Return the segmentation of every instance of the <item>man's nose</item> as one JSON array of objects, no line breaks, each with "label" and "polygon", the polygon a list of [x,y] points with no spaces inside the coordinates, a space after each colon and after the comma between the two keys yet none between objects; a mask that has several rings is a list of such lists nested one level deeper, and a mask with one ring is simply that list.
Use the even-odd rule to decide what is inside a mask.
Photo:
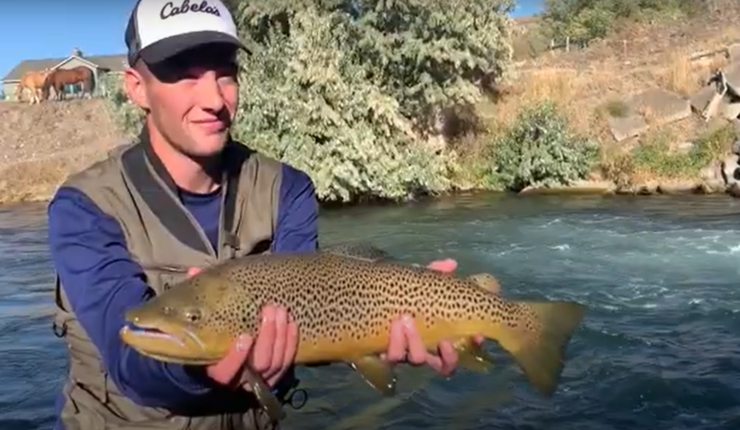
[{"label": "man's nose", "polygon": [[214,112],[218,112],[222,110],[224,106],[224,101],[222,92],[218,82],[217,76],[215,72],[210,71],[205,73],[199,78],[196,89],[197,93],[197,102],[200,108]]}]

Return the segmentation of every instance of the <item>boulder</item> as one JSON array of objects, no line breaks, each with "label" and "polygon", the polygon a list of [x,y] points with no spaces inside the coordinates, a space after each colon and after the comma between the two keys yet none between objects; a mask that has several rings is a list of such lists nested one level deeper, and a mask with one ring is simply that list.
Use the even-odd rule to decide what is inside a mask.
[{"label": "boulder", "polygon": [[727,193],[736,198],[740,197],[740,184],[736,183],[733,184],[733,185],[727,188]]},{"label": "boulder", "polygon": [[661,88],[654,88],[642,92],[632,97],[627,104],[633,112],[644,112],[648,114],[656,125],[661,125],[685,119],[691,115],[691,105],[689,101],[678,94]]},{"label": "boulder", "polygon": [[740,102],[734,102],[730,103],[726,102],[721,104],[720,111],[722,115],[725,119],[730,120],[737,119],[740,115]]},{"label": "boulder", "polygon": [[736,43],[731,45],[728,47],[728,55],[730,63],[740,63],[740,43]]},{"label": "boulder", "polygon": [[740,97],[740,62],[736,62],[729,65],[724,72],[728,90],[732,92],[736,97]]},{"label": "boulder", "polygon": [[740,165],[738,165],[738,155],[733,155],[726,157],[722,162],[721,166],[721,171],[723,179],[725,184],[729,187],[733,186],[738,183],[738,179],[740,179]]},{"label": "boulder", "polygon": [[690,105],[696,113],[701,114],[707,107],[710,102],[716,93],[715,85],[709,85],[703,87],[695,93],[690,96]]},{"label": "boulder", "polygon": [[597,194],[610,194],[614,193],[616,187],[614,183],[610,181],[597,181],[584,180],[580,181],[576,181],[569,185],[556,187],[527,187],[519,192],[521,194]]},{"label": "boulder", "polygon": [[694,181],[680,181],[676,182],[663,183],[657,186],[657,192],[661,194],[694,194],[701,188],[701,184],[699,184]]},{"label": "boulder", "polygon": [[646,131],[649,127],[645,120],[640,115],[630,115],[626,117],[613,117],[608,120],[610,129],[614,138],[618,142],[638,136]]}]

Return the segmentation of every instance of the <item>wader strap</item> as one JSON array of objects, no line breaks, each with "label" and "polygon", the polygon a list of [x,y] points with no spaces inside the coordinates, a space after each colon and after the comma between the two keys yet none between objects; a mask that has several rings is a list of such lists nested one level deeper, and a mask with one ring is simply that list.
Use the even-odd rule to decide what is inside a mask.
[{"label": "wader strap", "polygon": [[61,294],[61,283],[58,274],[55,274],[55,284],[54,288],[55,292],[55,303],[58,309],[55,314],[52,324],[52,330],[54,334],[57,338],[61,338],[65,336],[67,332],[67,324],[65,318],[60,316],[60,311],[65,313],[69,312],[64,308],[63,300]]},{"label": "wader strap", "polygon": [[[160,161],[155,157],[149,161],[146,152],[146,144],[140,143],[131,148],[123,154],[122,159],[123,167],[129,179],[144,201],[154,214],[167,214],[159,219],[166,229],[185,246],[205,254],[209,254],[210,250],[201,238],[196,228],[174,199],[175,194],[168,193],[165,187],[169,187],[168,181],[174,184],[168,173],[166,177],[152,173],[152,169],[158,170],[157,162],[166,173],[166,171]],[[149,168],[150,162],[153,169]]]},{"label": "wader strap", "polygon": [[[154,152],[150,144],[148,135],[144,128],[139,136],[140,142],[128,149],[122,156],[122,163],[128,178],[154,214],[168,214],[160,219],[166,229],[182,243],[190,248],[206,254],[210,253],[209,246],[201,239],[196,227],[174,199],[179,197],[179,190],[168,171]],[[226,194],[224,200],[225,229],[227,233],[227,240],[230,244],[236,241],[231,237],[234,233],[233,229],[241,170],[242,166],[252,151],[233,147],[240,144],[229,141],[224,152],[224,158],[228,167],[225,172],[226,182]]]},{"label": "wader strap", "polygon": [[235,222],[240,180],[242,167],[251,153],[249,150],[237,150],[233,147],[240,144],[230,141],[225,149],[224,154],[227,167],[226,170],[226,189],[224,198],[223,215],[224,222],[223,226],[226,243],[234,253],[240,249],[240,245],[235,229]]}]

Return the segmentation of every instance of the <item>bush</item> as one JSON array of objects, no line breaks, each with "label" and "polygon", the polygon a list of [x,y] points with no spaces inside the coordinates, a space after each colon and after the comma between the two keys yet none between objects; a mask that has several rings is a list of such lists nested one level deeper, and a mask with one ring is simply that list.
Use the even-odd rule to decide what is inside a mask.
[{"label": "bush", "polygon": [[616,26],[628,21],[653,20],[665,17],[674,17],[688,14],[695,9],[695,4],[702,0],[546,0],[543,16],[547,32],[550,36],[558,39],[571,38],[571,42],[583,44],[597,38],[603,38],[613,31]]},{"label": "bush", "polygon": [[499,79],[507,73],[511,52],[508,35],[510,1],[465,0],[454,3],[419,0],[400,2],[370,1],[361,2],[306,1],[300,2],[253,2],[240,4],[234,12],[244,36],[254,41],[254,55],[245,59],[241,79],[241,102],[234,135],[244,142],[309,173],[316,185],[320,199],[350,201],[365,196],[393,199],[405,199],[420,194],[444,191],[450,187],[449,170],[455,166],[456,154],[433,142],[439,131],[440,112],[474,105],[481,96],[478,81],[491,76]]},{"label": "bush", "polygon": [[521,110],[515,123],[504,136],[496,141],[494,147],[494,164],[493,175],[505,189],[520,191],[528,186],[547,187],[567,185],[577,180],[584,179],[590,171],[598,153],[598,146],[596,142],[574,134],[569,129],[566,119],[557,112],[556,105],[548,100]]},{"label": "bush", "polygon": [[635,149],[632,155],[635,168],[658,178],[667,179],[692,179],[697,177],[701,170],[724,155],[728,153],[735,136],[735,131],[732,125],[727,125],[716,129],[707,131],[698,137],[689,151],[684,153],[672,151],[670,146],[671,138],[670,134],[659,132],[641,139],[639,144]]},{"label": "bush", "polygon": [[99,91],[107,101],[108,111],[121,132],[128,138],[133,138],[140,132],[144,116],[143,111],[133,104],[129,99],[123,88],[121,75],[113,74],[105,74],[100,77]]}]

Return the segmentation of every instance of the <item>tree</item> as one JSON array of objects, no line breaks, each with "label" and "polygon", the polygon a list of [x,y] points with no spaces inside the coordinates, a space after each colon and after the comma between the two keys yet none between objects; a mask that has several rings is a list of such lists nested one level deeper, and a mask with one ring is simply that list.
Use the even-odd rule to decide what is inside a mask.
[{"label": "tree", "polygon": [[397,199],[448,188],[448,170],[456,155],[428,142],[439,133],[440,112],[474,104],[481,95],[480,82],[485,76],[497,80],[506,75],[511,57],[508,13],[513,7],[513,1],[461,0],[457,2],[442,2],[430,0],[406,0],[345,1],[337,0],[272,1],[231,4],[242,36],[251,43],[254,53],[243,60],[240,118],[234,129],[240,139],[309,173],[316,183],[320,197],[329,200],[351,200],[365,195]]}]

